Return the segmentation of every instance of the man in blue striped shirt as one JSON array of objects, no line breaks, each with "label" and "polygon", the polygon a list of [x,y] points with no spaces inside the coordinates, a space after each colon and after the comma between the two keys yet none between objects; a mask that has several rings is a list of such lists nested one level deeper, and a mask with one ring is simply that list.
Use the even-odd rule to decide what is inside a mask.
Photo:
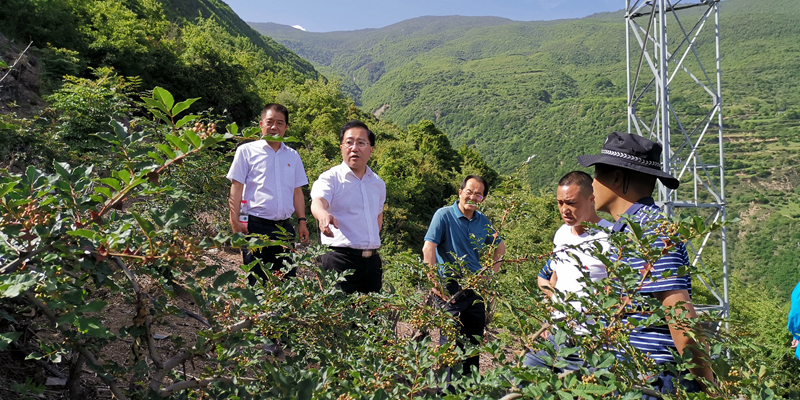
[{"label": "man in blue striped shirt", "polygon": [[[600,155],[584,155],[578,157],[578,162],[585,167],[595,166],[595,173],[593,185],[596,210],[610,213],[616,222],[611,231],[624,232],[629,231],[628,220],[641,224],[662,218],[659,207],[655,205],[652,195],[657,179],[669,189],[677,189],[679,181],[661,169],[660,159],[662,151],[661,145],[638,135],[614,132],[607,138]],[[677,269],[690,264],[685,246],[680,243],[656,261],[649,272],[650,279],[646,279],[639,291],[654,297],[666,307],[682,308],[690,318],[696,318],[697,314],[691,301],[691,278],[688,274],[680,275]],[[645,326],[635,329],[630,336],[631,345],[646,354],[659,363],[675,362],[669,349],[674,348],[681,354],[694,342],[685,332],[684,327],[674,324]],[[696,367],[691,369],[692,373],[713,383],[713,376],[703,353],[690,347]],[[673,392],[677,378],[663,372],[653,384],[654,388],[663,393]],[[645,266],[645,260],[629,258],[625,260],[632,268],[641,271]],[[698,382],[681,380],[681,384],[689,391],[699,391]],[[662,240],[656,240],[654,245],[662,248],[666,246]],[[634,314],[634,318],[643,320],[646,316]]]}]

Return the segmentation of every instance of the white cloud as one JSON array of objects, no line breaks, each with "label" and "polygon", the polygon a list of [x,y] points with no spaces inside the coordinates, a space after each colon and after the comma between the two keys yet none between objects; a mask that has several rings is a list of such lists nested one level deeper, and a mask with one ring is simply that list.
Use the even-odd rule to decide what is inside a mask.
[{"label": "white cloud", "polygon": [[299,25],[294,25],[291,27],[298,29],[302,31],[306,31],[306,29]]}]

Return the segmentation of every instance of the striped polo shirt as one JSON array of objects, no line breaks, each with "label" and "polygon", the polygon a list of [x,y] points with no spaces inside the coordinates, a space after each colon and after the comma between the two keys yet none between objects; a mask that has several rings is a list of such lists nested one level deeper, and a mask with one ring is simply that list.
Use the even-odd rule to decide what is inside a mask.
[{"label": "striped polo shirt", "polygon": [[[644,294],[676,290],[687,290],[691,297],[691,277],[688,273],[678,277],[678,268],[689,265],[689,260],[685,245],[681,243],[657,260],[640,291]],[[663,323],[636,328],[631,332],[630,339],[631,345],[646,354],[659,363],[675,361],[669,349],[676,349],[668,326],[664,320]],[[651,197],[641,199],[635,203],[625,212],[629,218],[621,218],[612,228],[613,232],[629,232],[628,220],[643,225],[648,222],[664,218],[659,208]],[[621,260],[639,272],[644,268],[644,260],[636,258],[623,258]],[[652,246],[663,249],[666,245],[662,240],[655,240]],[[641,321],[648,317],[643,314],[630,314],[628,315]],[[651,226],[645,230],[645,235],[656,235]],[[665,272],[670,272],[669,277],[664,278]],[[658,235],[660,239],[668,239],[663,235]]]}]

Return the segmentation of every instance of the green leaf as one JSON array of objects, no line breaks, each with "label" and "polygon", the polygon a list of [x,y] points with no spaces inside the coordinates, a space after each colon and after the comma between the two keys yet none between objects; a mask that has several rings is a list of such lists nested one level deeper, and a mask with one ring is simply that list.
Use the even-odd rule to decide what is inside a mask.
[{"label": "green leaf", "polygon": [[95,188],[94,186],[94,191],[100,194],[104,195],[108,198],[111,198],[112,196],[110,189],[107,187],[100,186],[96,186]]},{"label": "green leaf", "polygon": [[95,232],[90,230],[84,229],[78,229],[71,231],[67,232],[68,235],[73,236],[83,237],[90,240],[94,239],[95,235]]},{"label": "green leaf", "polygon": [[80,306],[74,311],[80,313],[87,312],[98,312],[102,310],[108,303],[104,301],[100,300],[95,300],[90,303]]},{"label": "green leaf", "polygon": [[2,197],[11,192],[17,184],[17,182],[9,182],[1,185],[0,186],[0,197]]},{"label": "green leaf", "polygon": [[109,186],[115,190],[118,191],[122,190],[122,188],[119,181],[113,178],[103,178],[99,180],[99,181],[104,184]]},{"label": "green leaf", "polygon": [[172,122],[171,119],[166,116],[165,114],[158,110],[154,109],[150,109],[150,112],[154,115],[159,118],[167,124],[172,126]]},{"label": "green leaf", "polygon": [[129,184],[131,179],[131,175],[129,171],[125,170],[119,170],[114,173],[114,175],[118,177],[125,185]]},{"label": "green leaf", "polygon": [[102,324],[98,318],[94,317],[90,318],[82,317],[78,317],[75,324],[79,331],[81,331],[91,336],[98,337],[105,337],[109,336],[109,330]]},{"label": "green leaf", "polygon": [[638,224],[629,220],[627,222],[630,229],[633,233],[637,239],[641,239],[643,235],[643,231],[641,226]]},{"label": "green leaf", "polygon": [[281,137],[277,135],[265,135],[261,138],[268,141],[279,142],[295,142],[299,143],[300,141],[299,139],[294,137],[290,136]]},{"label": "green leaf", "polygon": [[157,100],[161,101],[165,105],[167,110],[164,111],[167,113],[173,109],[174,99],[170,92],[165,89],[161,87],[156,87],[153,91],[153,97]]},{"label": "green leaf", "polygon": [[19,126],[13,124],[7,123],[0,121],[0,130],[10,130],[15,129]]},{"label": "green leaf", "polygon": [[22,332],[12,332],[8,333],[0,333],[0,350],[3,350],[7,348],[10,343],[22,336]]},{"label": "green leaf", "polygon": [[164,153],[168,158],[173,159],[177,156],[175,152],[173,151],[171,147],[170,147],[165,144],[158,144],[156,147]]},{"label": "green leaf", "polygon": [[9,67],[8,66],[8,64],[6,62],[2,61],[0,61],[0,67],[5,68]]},{"label": "green leaf", "polygon": [[131,212],[131,214],[145,233],[146,235],[150,236],[150,233],[154,231],[155,230],[152,224],[137,213],[135,212]]},{"label": "green leaf", "polygon": [[573,395],[567,392],[560,390],[555,393],[559,396],[559,398],[562,400],[573,400]]},{"label": "green leaf", "polygon": [[213,286],[215,289],[219,289],[221,286],[235,282],[238,280],[238,275],[236,271],[229,271],[224,273],[215,279]]},{"label": "green leaf", "polygon": [[151,151],[147,153],[148,157],[152,159],[160,165],[163,165],[165,162],[166,161],[162,158],[156,153],[152,151]]},{"label": "green leaf", "polygon": [[117,121],[112,119],[110,122],[110,124],[113,128],[117,136],[120,140],[124,140],[129,137],[128,136],[128,128],[121,124]]},{"label": "green leaf", "polygon": [[213,265],[212,266],[208,266],[195,275],[198,279],[206,278],[214,276],[216,274],[218,267]]},{"label": "green leaf", "polygon": [[193,131],[192,130],[188,130],[186,131],[185,132],[184,137],[188,139],[195,148],[197,148],[201,147],[202,142],[198,135]]},{"label": "green leaf", "polygon": [[21,273],[19,274],[13,274],[0,276],[0,298],[13,298],[19,296],[21,292],[23,292],[29,289],[35,285],[37,281],[37,275],[26,273]]},{"label": "green leaf", "polygon": [[582,392],[584,394],[580,396],[586,398],[594,398],[590,395],[602,396],[611,393],[615,388],[611,387],[611,388],[604,386],[596,384],[581,384],[576,386],[574,393]]},{"label": "green leaf", "polygon": [[71,182],[71,174],[69,170],[69,165],[66,163],[58,162],[60,163],[54,163],[54,168],[57,174],[61,176],[62,178],[68,182]]},{"label": "green leaf", "polygon": [[598,364],[596,368],[599,369],[604,369],[609,367],[614,364],[615,360],[616,362],[616,358],[614,355],[607,353],[606,352],[603,356],[604,360],[599,364]]},{"label": "green leaf", "polygon": [[191,98],[177,104],[176,104],[172,110],[172,115],[175,116],[189,108],[193,103],[200,99],[201,98]]},{"label": "green leaf", "polygon": [[[152,113],[153,113],[161,118],[165,117],[164,113],[168,112],[161,103],[153,99],[143,97],[142,99],[146,104]],[[155,113],[158,112],[158,114]]]},{"label": "green leaf", "polygon": [[172,135],[166,135],[166,139],[176,147],[181,150],[184,154],[188,152],[189,147],[188,144],[181,139],[176,136]]},{"label": "green leaf", "polygon": [[177,122],[175,126],[176,128],[180,128],[183,126],[187,123],[200,117],[198,116],[200,115],[187,115],[182,118]]},{"label": "green leaf", "polygon": [[235,135],[238,133],[238,126],[236,123],[232,123],[228,125],[227,124],[226,129],[230,134]]}]

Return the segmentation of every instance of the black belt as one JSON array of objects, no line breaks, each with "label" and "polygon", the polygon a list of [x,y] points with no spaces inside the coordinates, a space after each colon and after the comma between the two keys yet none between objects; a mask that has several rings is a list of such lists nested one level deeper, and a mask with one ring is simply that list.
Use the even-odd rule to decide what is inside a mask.
[{"label": "black belt", "polygon": [[253,215],[249,215],[250,222],[251,221],[262,223],[283,224],[287,223],[291,220],[290,219],[276,220],[271,220],[259,217]]},{"label": "black belt", "polygon": [[378,255],[378,249],[370,249],[364,250],[360,249],[356,249],[345,247],[338,247],[330,246],[330,249],[336,252],[352,256],[356,256],[364,258],[370,258]]}]

